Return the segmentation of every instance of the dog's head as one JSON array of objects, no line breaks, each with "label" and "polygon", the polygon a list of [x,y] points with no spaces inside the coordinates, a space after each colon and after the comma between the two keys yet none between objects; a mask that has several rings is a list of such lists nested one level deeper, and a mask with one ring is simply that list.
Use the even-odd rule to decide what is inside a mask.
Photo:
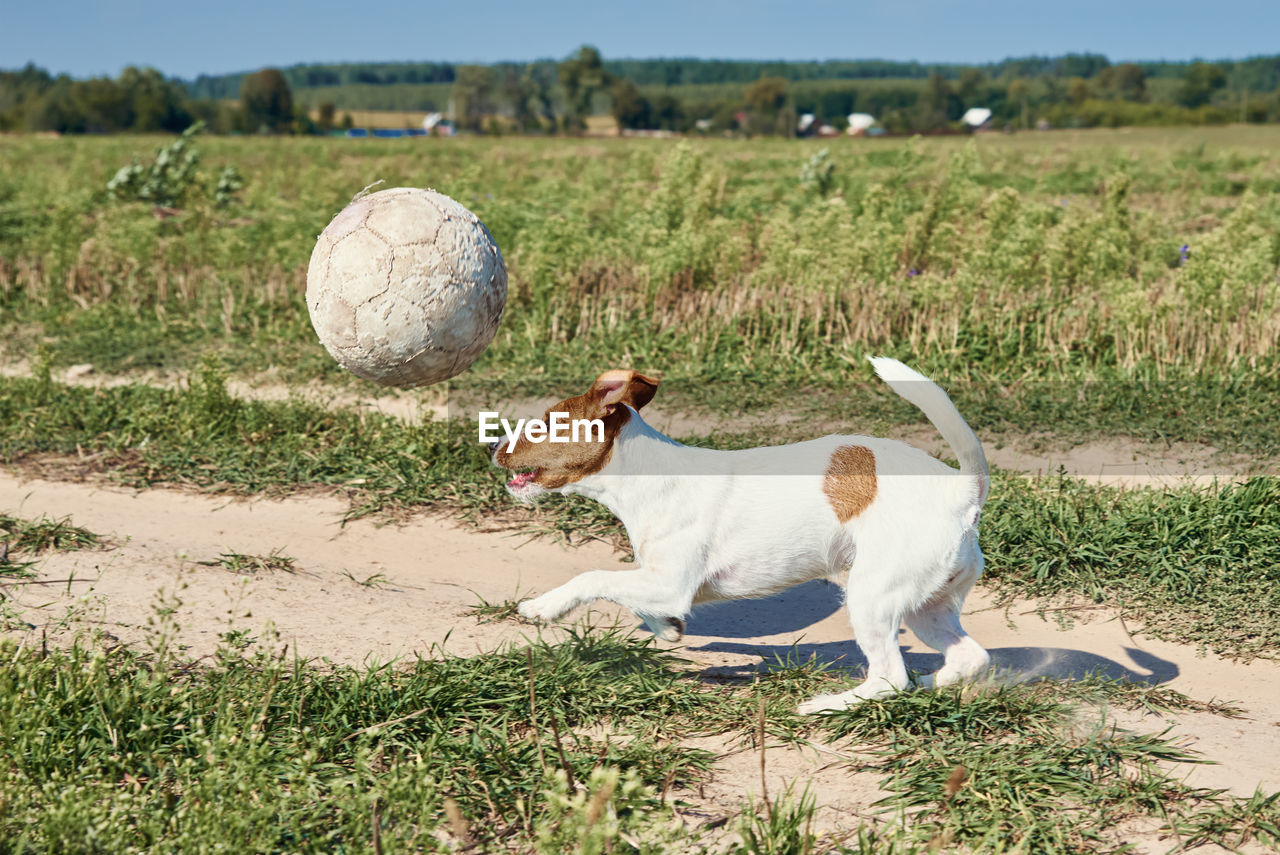
[{"label": "dog's head", "polygon": [[541,441],[533,440],[525,430],[513,441],[504,438],[491,446],[494,465],[516,472],[507,484],[508,491],[521,502],[529,502],[549,491],[557,491],[603,469],[609,462],[617,436],[630,419],[632,410],[639,410],[652,399],[659,382],[629,369],[615,369],[600,375],[586,393],[563,400],[546,411],[543,421],[546,425],[561,425],[558,437],[547,436]]}]

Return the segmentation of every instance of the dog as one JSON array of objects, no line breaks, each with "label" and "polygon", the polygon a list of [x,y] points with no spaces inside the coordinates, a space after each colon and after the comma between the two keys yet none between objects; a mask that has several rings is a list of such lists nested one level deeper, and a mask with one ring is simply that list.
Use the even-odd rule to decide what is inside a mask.
[{"label": "dog", "polygon": [[571,442],[537,442],[524,435],[491,443],[492,463],[514,473],[506,489],[525,504],[549,492],[584,495],[604,504],[621,520],[634,547],[636,570],[590,571],[518,607],[522,617],[541,622],[554,621],[576,607],[602,598],[632,610],[660,638],[676,642],[693,605],[723,600],[764,597],[816,578],[845,578],[845,601],[856,640],[868,662],[867,678],[852,691],[816,697],[800,705],[801,714],[843,709],[861,700],[891,695],[908,687],[909,677],[897,642],[903,620],[922,641],[944,654],[942,669],[920,681],[923,686],[942,686],[974,679],[989,666],[989,655],[960,625],[960,607],[984,568],[977,527],[989,486],[988,466],[981,443],[943,389],[900,361],[870,357],[876,373],[896,393],[922,410],[955,452],[958,470],[903,442],[867,436],[835,435],[788,445],[724,451],[682,445],[647,424],[639,414],[657,393],[658,381],[632,370],[612,370],[600,375],[587,392],[560,402],[547,412],[600,422],[603,429]]}]

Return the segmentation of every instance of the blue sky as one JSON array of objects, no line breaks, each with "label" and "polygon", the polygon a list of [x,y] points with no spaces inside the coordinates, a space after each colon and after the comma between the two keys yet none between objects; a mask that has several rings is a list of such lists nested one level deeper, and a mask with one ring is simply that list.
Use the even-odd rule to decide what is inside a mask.
[{"label": "blue sky", "polygon": [[606,58],[695,56],[707,58],[784,59],[879,58],[944,62],[982,62],[1011,56],[1091,51],[1119,59],[1235,58],[1280,52],[1280,2],[1276,0],[1166,0],[1159,2],[1116,0],[883,0],[876,2],[825,0],[569,0],[560,3],[531,0],[394,0],[390,2],[233,0],[212,3],[148,0],[6,0],[0,19],[0,68],[16,68],[30,61],[50,70],[80,76],[118,73],[125,65],[151,65],[169,75],[185,77],[305,62],[420,60],[479,61],[565,57],[583,43],[595,44]]}]

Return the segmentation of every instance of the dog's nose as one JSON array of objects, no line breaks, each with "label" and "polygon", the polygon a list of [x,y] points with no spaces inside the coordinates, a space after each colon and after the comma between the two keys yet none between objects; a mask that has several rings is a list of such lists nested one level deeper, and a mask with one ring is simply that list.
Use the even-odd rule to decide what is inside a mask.
[{"label": "dog's nose", "polygon": [[501,440],[495,440],[487,443],[487,446],[491,459],[495,457],[501,445]]}]

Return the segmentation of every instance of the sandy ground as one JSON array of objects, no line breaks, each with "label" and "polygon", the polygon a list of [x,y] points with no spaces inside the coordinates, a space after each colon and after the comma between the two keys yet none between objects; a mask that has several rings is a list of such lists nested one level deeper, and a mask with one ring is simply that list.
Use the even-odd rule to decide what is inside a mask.
[{"label": "sandy ground", "polygon": [[[9,632],[37,645],[43,632],[59,642],[78,630],[100,629],[126,642],[145,643],[161,608],[175,605],[176,639],[197,656],[209,653],[228,630],[245,630],[274,650],[285,644],[303,656],[356,664],[444,652],[466,656],[539,631],[534,627],[506,622],[482,623],[465,613],[482,599],[497,602],[546,590],[587,569],[625,569],[620,555],[600,542],[572,548],[520,534],[476,532],[439,518],[421,517],[402,525],[380,525],[367,519],[341,524],[344,504],[335,498],[242,501],[162,490],[133,492],[84,484],[22,480],[7,474],[0,477],[0,510],[25,517],[60,516],[113,539],[107,549],[50,554],[38,563],[38,584],[10,585],[5,593],[22,618]],[[1179,714],[1167,720],[1121,711],[1114,716],[1122,724],[1155,732],[1170,724],[1184,744],[1217,763],[1190,768],[1189,782],[1244,794],[1280,787],[1280,663],[1259,660],[1247,665],[1198,654],[1192,647],[1132,636],[1104,609],[1066,630],[1031,613],[1035,604],[995,609],[980,588],[968,602],[967,628],[990,652],[1003,680],[1080,676],[1091,671],[1167,685],[1200,700],[1232,700],[1244,707],[1246,719],[1230,719],[1203,713]],[[790,650],[855,670],[862,666],[836,587],[815,581],[768,599],[703,606],[690,620],[681,653],[712,676],[750,675]],[[296,559],[298,571],[240,575],[206,563],[227,552],[265,555],[275,551]],[[846,780],[844,790],[825,780],[820,791],[832,807],[856,813],[876,797],[875,783],[828,770],[822,776]],[[817,774],[836,757],[773,756],[779,789],[789,774]],[[901,641],[909,667],[923,672],[937,669],[941,658],[903,629]],[[595,608],[588,620],[643,630],[629,613]],[[742,796],[735,766],[753,762],[725,758],[727,788]]]}]

